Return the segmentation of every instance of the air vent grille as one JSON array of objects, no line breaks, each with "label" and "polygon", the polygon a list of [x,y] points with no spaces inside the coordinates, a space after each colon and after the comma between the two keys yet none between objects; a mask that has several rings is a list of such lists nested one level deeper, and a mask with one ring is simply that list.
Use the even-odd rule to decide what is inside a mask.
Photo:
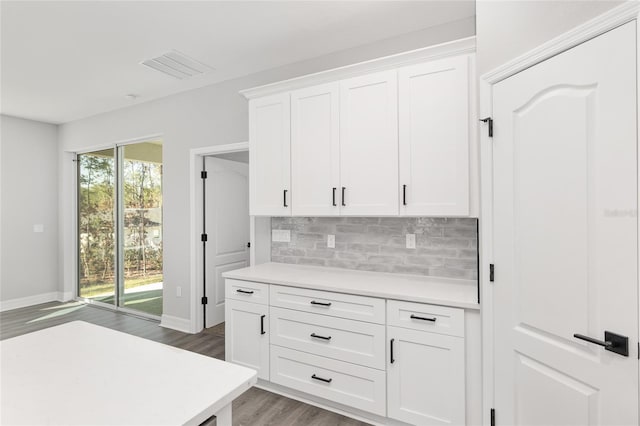
[{"label": "air vent grille", "polygon": [[184,79],[208,73],[214,69],[182,53],[175,50],[173,50],[158,57],[140,62],[141,64],[175,78],[180,79]]}]

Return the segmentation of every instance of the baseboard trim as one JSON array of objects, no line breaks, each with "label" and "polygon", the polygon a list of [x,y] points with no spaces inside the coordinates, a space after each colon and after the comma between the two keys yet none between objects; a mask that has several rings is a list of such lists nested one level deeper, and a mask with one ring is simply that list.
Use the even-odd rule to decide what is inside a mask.
[{"label": "baseboard trim", "polygon": [[63,297],[65,294],[58,292],[48,292],[50,293],[45,293],[21,298],[11,299],[3,301],[0,301],[0,312],[27,307],[40,304],[45,303],[56,301],[64,301]]},{"label": "baseboard trim", "polygon": [[164,314],[161,317],[160,326],[171,329],[183,332],[185,333],[194,334],[191,328],[191,320]]}]

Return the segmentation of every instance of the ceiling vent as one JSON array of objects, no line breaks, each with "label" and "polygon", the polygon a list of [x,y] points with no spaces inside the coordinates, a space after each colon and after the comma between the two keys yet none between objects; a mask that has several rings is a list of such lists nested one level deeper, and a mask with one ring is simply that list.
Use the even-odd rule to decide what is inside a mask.
[{"label": "ceiling vent", "polygon": [[158,57],[141,62],[141,64],[161,72],[172,77],[179,79],[184,79],[211,72],[213,68],[193,59],[182,53],[175,50],[173,50]]}]

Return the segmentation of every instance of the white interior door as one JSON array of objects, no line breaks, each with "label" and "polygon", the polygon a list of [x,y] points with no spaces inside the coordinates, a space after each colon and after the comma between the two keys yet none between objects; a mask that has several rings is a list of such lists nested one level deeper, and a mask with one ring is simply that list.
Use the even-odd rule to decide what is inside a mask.
[{"label": "white interior door", "polygon": [[[493,140],[494,170],[494,237],[495,405],[497,425],[638,425],[638,247],[637,210],[638,195],[636,113],[636,30],[633,22],[593,39],[496,84],[493,89],[495,131]],[[604,341],[606,331],[628,337],[629,356],[623,356],[573,336],[579,334]]]},{"label": "white interior door", "polygon": [[206,328],[224,322],[225,285],[221,273],[249,266],[249,247],[248,249],[250,223],[249,212],[248,178],[249,172],[247,164],[213,157],[205,157],[205,167],[207,174],[205,200],[205,210],[206,232],[208,236],[205,259],[206,265],[206,290],[208,301],[206,308]]}]

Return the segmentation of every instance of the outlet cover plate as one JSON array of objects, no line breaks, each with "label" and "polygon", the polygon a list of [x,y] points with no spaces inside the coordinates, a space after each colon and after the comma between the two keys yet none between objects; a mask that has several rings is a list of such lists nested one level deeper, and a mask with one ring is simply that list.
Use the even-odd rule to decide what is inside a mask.
[{"label": "outlet cover plate", "polygon": [[275,242],[290,242],[290,230],[272,230],[272,241]]},{"label": "outlet cover plate", "polygon": [[411,249],[415,249],[416,247],[416,234],[406,234],[406,248]]},{"label": "outlet cover plate", "polygon": [[335,235],[331,234],[328,234],[327,239],[327,247],[330,248],[335,248]]}]

